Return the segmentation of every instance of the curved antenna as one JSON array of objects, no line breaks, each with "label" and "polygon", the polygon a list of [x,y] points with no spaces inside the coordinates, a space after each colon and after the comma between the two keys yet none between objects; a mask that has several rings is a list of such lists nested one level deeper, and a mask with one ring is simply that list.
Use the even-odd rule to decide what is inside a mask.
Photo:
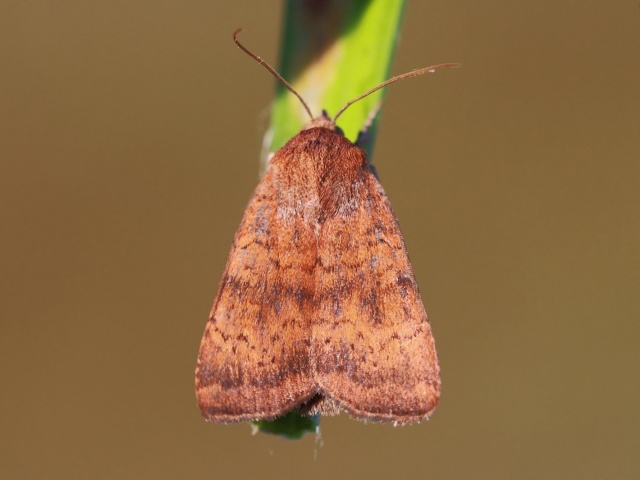
[{"label": "curved antenna", "polygon": [[256,61],[263,66],[275,77],[292,93],[299,99],[312,121],[314,118],[307,104],[302,98],[284,78],[272,67],[265,61],[260,57],[249,50],[237,39],[237,36],[241,31],[243,29],[239,28],[233,33],[233,39],[237,46]]},{"label": "curved antenna", "polygon": [[349,106],[380,89],[392,83],[408,78],[420,75],[426,73],[431,73],[440,68],[452,68],[461,66],[461,64],[453,63],[448,63],[444,64],[440,64],[418,69],[393,77],[354,99],[350,101],[336,113],[332,120],[335,123],[337,119]]}]

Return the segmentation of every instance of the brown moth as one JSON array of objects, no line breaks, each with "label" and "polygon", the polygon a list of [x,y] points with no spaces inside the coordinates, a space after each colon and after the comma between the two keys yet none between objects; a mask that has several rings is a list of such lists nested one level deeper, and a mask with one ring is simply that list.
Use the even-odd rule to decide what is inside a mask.
[{"label": "brown moth", "polygon": [[396,218],[385,192],[371,170],[364,151],[344,137],[334,121],[352,103],[394,81],[456,64],[436,65],[395,77],[345,105],[331,120],[325,112],[314,119],[304,101],[268,64],[245,48],[236,38],[238,31],[233,34],[235,43],[277,77],[300,99],[313,121],[272,156],[267,172],[252,195],[237,231],[200,347],[196,371],[196,391],[199,408],[208,420],[218,422],[269,420],[297,409],[303,414],[334,414],[344,410],[357,419],[404,424],[426,420],[438,404],[440,392],[439,367],[435,344]]}]

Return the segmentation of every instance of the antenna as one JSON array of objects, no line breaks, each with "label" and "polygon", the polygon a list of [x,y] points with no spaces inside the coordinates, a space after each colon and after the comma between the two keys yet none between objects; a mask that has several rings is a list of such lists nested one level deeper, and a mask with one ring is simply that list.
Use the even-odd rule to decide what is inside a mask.
[{"label": "antenna", "polygon": [[460,67],[462,64],[452,63],[447,63],[443,64],[440,64],[418,69],[393,77],[354,99],[350,101],[335,114],[332,120],[335,123],[338,117],[350,106],[354,103],[362,99],[380,89],[390,84],[398,81],[427,73],[432,73],[436,70],[442,68],[451,68]]},{"label": "antenna", "polygon": [[[427,73],[432,73],[436,70],[442,68],[451,68],[460,67],[462,64],[454,63],[444,63],[414,70],[391,78],[354,99],[350,101],[334,115],[332,122],[335,123],[338,117],[349,107],[354,103],[362,99],[380,89],[388,85],[404,79],[409,78]],[[233,39],[239,48],[265,68],[276,78],[282,83],[284,87],[296,96],[300,101],[311,120],[315,120],[308,105],[293,87],[272,67],[264,60],[260,57],[252,52],[241,43],[237,37],[242,29],[238,28],[233,34]]]},{"label": "antenna", "polygon": [[256,61],[263,66],[287,88],[291,92],[299,99],[307,113],[312,121],[314,118],[309,107],[299,94],[293,88],[278,72],[265,61],[260,57],[249,50],[237,39],[237,35],[241,32],[242,28],[238,28],[233,34],[233,39],[237,46]]}]

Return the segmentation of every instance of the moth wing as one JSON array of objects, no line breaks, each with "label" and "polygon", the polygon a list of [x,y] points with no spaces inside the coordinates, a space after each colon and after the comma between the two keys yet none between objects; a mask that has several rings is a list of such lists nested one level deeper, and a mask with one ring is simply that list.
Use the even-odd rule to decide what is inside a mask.
[{"label": "moth wing", "polygon": [[400,424],[425,420],[438,404],[440,389],[439,366],[433,337],[396,218],[386,194],[371,172],[367,169],[362,183],[348,204],[355,205],[352,210],[327,218],[322,225],[318,245],[318,264],[316,268],[316,293],[319,304],[319,315],[314,322],[312,340],[312,364],[320,392],[356,418],[375,421],[392,421]]},{"label": "moth wing", "polygon": [[311,304],[313,300],[313,267],[316,261],[315,240],[312,230],[303,224],[288,221],[278,213],[279,200],[275,168],[270,168],[252,196],[235,236],[233,244],[201,344],[196,369],[196,393],[199,406],[205,418],[217,422],[233,422],[274,418],[285,413],[310,397],[313,389],[309,366]]}]

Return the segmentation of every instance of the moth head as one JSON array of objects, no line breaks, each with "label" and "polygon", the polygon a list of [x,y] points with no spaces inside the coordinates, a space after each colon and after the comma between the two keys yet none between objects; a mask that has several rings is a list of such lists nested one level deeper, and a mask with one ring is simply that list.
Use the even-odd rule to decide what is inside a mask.
[{"label": "moth head", "polygon": [[310,122],[305,125],[302,130],[306,130],[314,128],[324,128],[335,132],[343,136],[345,135],[341,128],[336,125],[335,121],[331,118],[326,110],[323,110],[321,114],[317,117],[313,118]]}]

